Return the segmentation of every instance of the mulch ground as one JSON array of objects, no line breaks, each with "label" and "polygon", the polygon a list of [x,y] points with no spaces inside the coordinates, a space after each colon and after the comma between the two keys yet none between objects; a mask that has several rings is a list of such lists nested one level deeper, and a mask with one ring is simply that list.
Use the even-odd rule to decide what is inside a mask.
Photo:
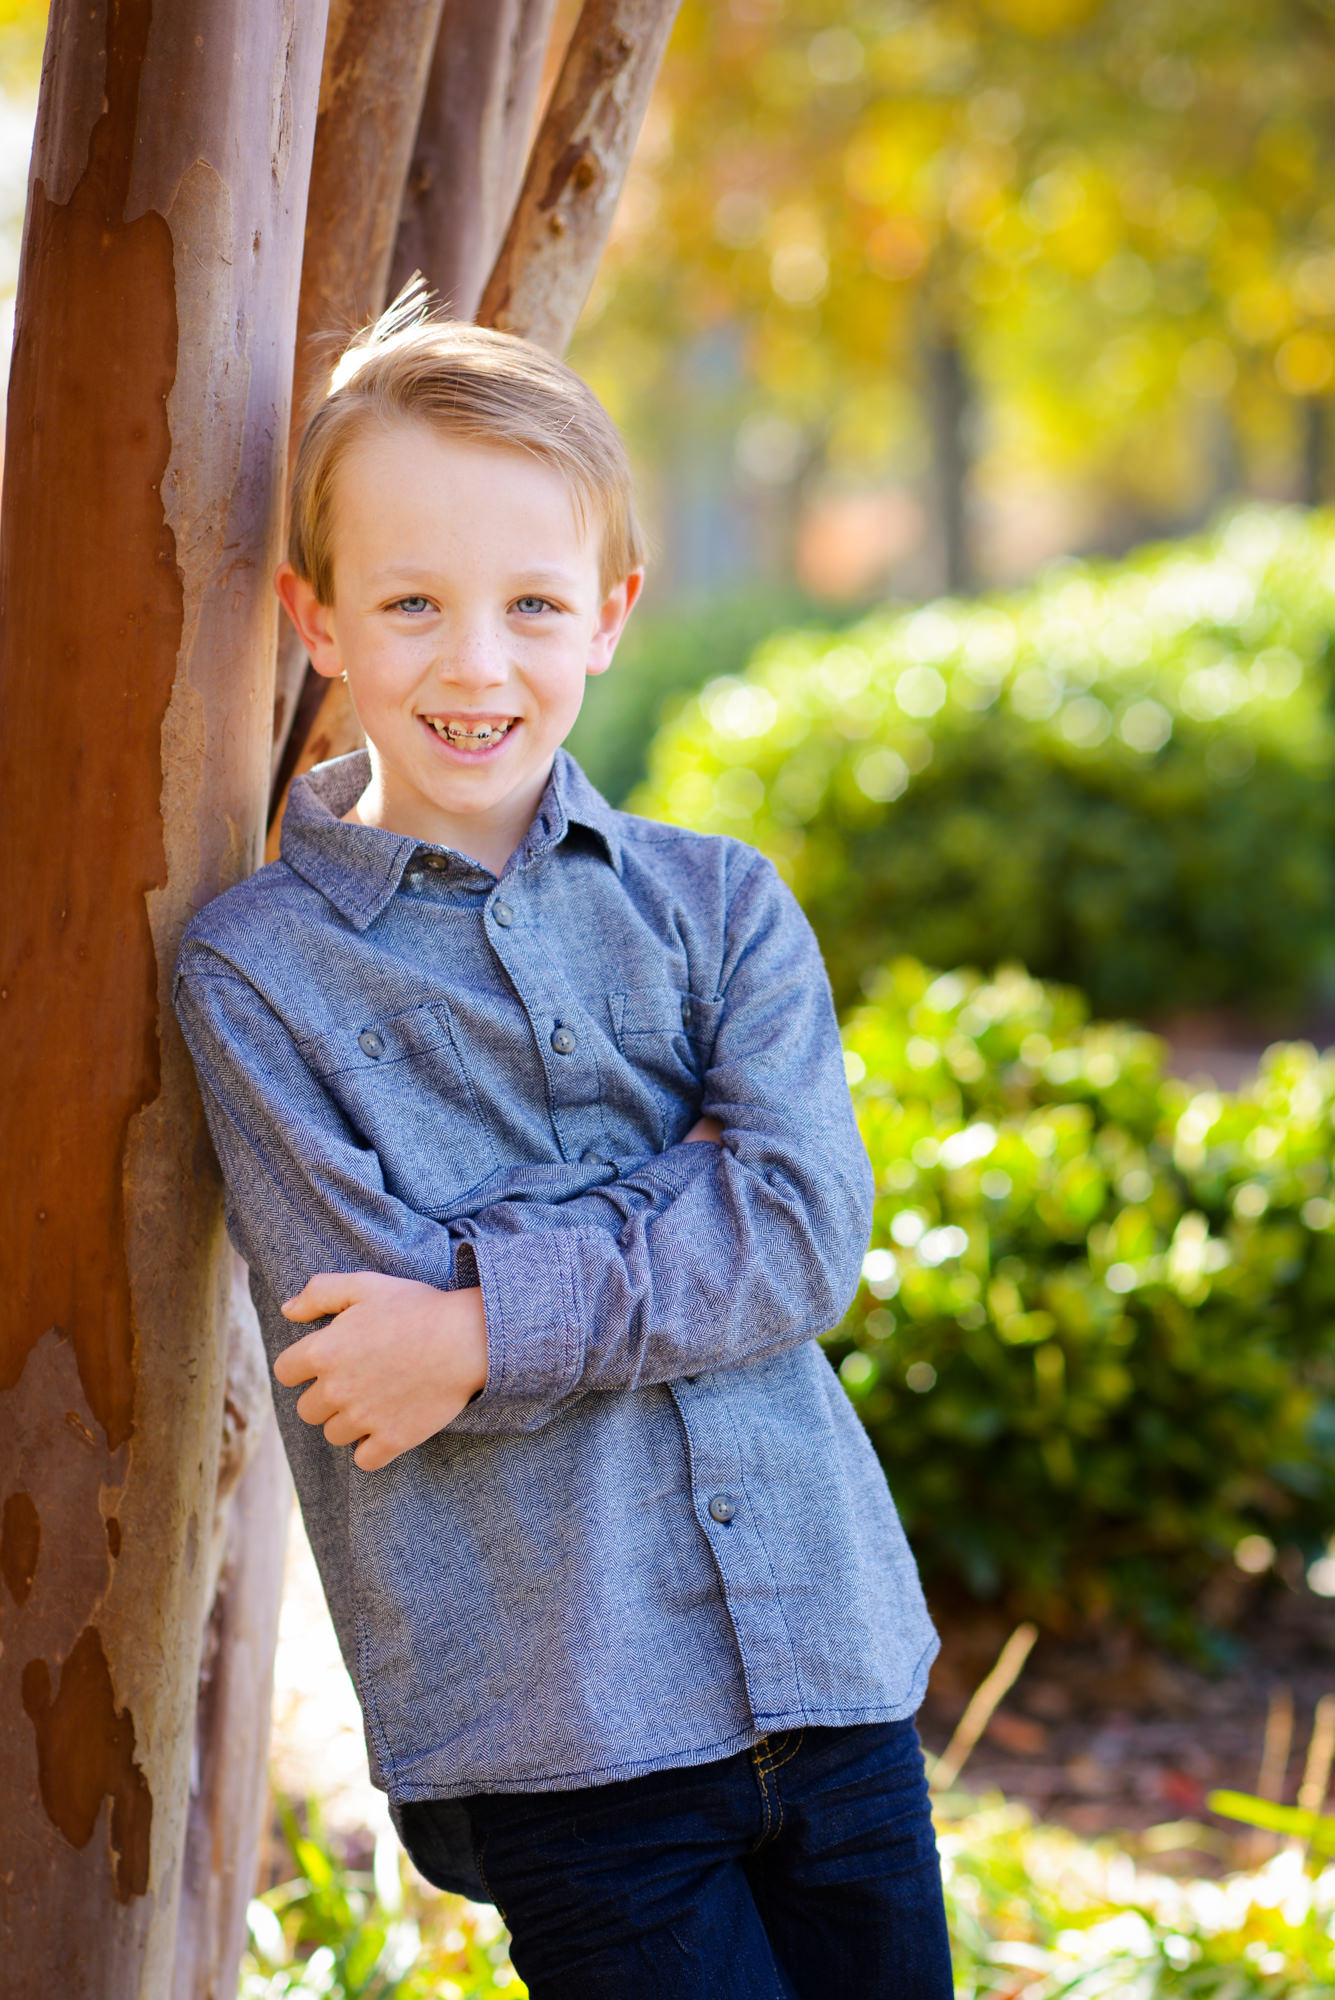
[{"label": "mulch ground", "polygon": [[[1214,1788],[1256,1791],[1270,1713],[1282,1735],[1284,1708],[1291,1703],[1292,1729],[1280,1796],[1292,1804],[1302,1780],[1315,1703],[1335,1690],[1335,1601],[1276,1583],[1253,1601],[1230,1636],[1231,1664],[1214,1670],[1186,1663],[1122,1632],[1076,1642],[1041,1634],[1019,1678],[967,1762],[960,1785],[977,1794],[998,1791],[1082,1835],[1150,1835],[1149,1848],[1170,1872],[1206,1872],[1255,1858],[1275,1845],[1270,1837],[1243,1831],[1209,1813],[1205,1799]],[[997,1657],[1010,1627],[988,1612],[937,1611],[944,1644],[919,1721],[925,1746],[937,1754],[944,1748],[970,1696]]]}]

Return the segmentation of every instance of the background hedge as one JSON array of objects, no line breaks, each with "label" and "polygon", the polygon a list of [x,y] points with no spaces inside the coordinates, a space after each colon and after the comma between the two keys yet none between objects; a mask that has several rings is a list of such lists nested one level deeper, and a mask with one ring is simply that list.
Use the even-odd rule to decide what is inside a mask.
[{"label": "background hedge", "polygon": [[748,672],[713,681],[660,732],[636,810],[748,839],[773,855],[813,919],[842,1005],[859,998],[864,976],[897,951],[944,965],[1022,959],[1038,973],[1080,985],[1100,1014],[1148,1016],[1234,1005],[1286,1022],[1335,993],[1335,789],[1332,785],[1332,633],[1335,629],[1335,526],[1328,515],[1250,508],[1198,541],[1145,552],[1114,566],[1064,564],[1026,593],[870,617],[842,634],[794,631],[762,643]]},{"label": "background hedge", "polygon": [[977,1597],[1001,1594],[1052,1623],[1120,1612],[1179,1639],[1191,1629],[1194,1596],[1249,1535],[1317,1549],[1335,1521],[1335,1058],[1298,1043],[1273,1048],[1253,1089],[1232,1097],[1164,1075],[1162,1044],[1142,1030],[1089,1022],[1080,996],[1009,969],[988,980],[900,961],[878,980],[875,999],[846,1022],[845,1041],[855,1103],[877,1178],[877,1212],[861,1292],[829,1345],[884,1464],[926,1578],[954,1577]]},{"label": "background hedge", "polygon": [[592,679],[567,745],[593,782],[613,803],[620,804],[645,777],[651,746],[660,723],[708,681],[742,673],[759,644],[778,629],[818,628],[825,641],[856,615],[852,608],[843,617],[796,587],[748,586],[675,600],[636,611],[619,646],[614,671]]}]

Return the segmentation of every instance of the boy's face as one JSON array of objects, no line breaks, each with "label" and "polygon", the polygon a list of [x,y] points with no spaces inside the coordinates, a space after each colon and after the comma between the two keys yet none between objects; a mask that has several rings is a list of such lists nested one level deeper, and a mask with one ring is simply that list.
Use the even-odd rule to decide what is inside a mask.
[{"label": "boy's face", "polygon": [[568,486],[557,470],[518,449],[467,442],[409,420],[356,439],[337,468],[333,506],[333,603],[325,607],[285,563],[277,587],[320,673],[343,674],[372,751],[373,779],[356,812],[361,820],[459,849],[499,872],[527,829],[550,774],[553,756],[579,712],[587,674],[605,671],[641,580],[638,572],[604,596],[599,577],[598,523],[581,532]]}]

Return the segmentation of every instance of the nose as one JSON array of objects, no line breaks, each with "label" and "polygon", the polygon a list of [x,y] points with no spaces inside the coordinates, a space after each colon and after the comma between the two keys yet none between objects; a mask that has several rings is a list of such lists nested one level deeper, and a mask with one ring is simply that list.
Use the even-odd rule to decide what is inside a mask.
[{"label": "nose", "polygon": [[508,679],[509,665],[503,634],[486,618],[458,620],[447,633],[436,667],[437,678],[442,685],[473,695],[502,685]]}]

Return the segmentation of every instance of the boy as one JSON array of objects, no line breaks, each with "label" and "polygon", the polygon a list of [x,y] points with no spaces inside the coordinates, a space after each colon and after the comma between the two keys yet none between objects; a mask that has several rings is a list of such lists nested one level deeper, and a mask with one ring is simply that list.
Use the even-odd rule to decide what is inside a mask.
[{"label": "boy", "polygon": [[534,2000],[758,2000],[822,1992],[945,2000],[952,1990],[939,1878],[913,1721],[936,1645],[884,1478],[815,1337],[837,1321],[855,1285],[868,1231],[870,1189],[819,951],[792,898],[753,849],[614,813],[561,748],[589,674],[606,670],[643,575],[623,445],[596,398],[563,364],[511,337],[445,322],[386,320],[346,355],[300,449],[280,595],[320,673],[345,676],[369,744],[292,787],[279,861],[212,903],[186,933],[175,986],[275,1374],[278,1414],[342,1649],[364,1710],[372,1770],[424,1875],[499,1905]]}]

